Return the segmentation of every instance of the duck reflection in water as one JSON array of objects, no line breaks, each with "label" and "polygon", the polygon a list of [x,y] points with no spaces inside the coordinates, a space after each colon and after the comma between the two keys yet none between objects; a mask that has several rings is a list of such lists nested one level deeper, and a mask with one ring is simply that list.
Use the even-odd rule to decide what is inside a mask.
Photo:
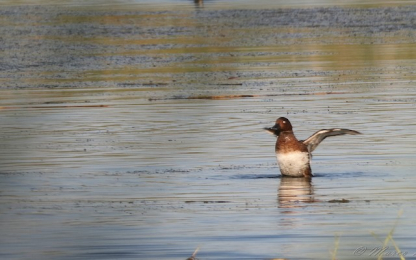
[{"label": "duck reflection in water", "polygon": [[295,208],[304,207],[306,203],[314,203],[314,189],[312,183],[312,178],[299,178],[283,176],[282,175],[281,179],[278,192],[278,206],[281,208]]},{"label": "duck reflection in water", "polygon": [[203,7],[204,1],[202,0],[194,0],[194,3],[197,8],[199,7]]}]

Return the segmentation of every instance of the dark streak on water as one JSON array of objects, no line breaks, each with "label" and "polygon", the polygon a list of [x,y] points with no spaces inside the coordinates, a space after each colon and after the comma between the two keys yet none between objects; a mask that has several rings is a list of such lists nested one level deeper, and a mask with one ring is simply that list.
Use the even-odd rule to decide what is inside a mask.
[{"label": "dark streak on water", "polygon": [[[207,3],[198,9],[152,11],[130,4],[128,10],[69,6],[2,6],[0,10],[0,167],[0,259],[186,259],[199,246],[198,259],[329,259],[339,235],[338,259],[374,259],[368,251],[359,256],[353,252],[360,247],[373,248],[379,246],[395,224],[398,213],[403,210],[392,236],[401,250],[407,252],[406,259],[414,259],[415,210],[416,206],[415,170],[416,45],[415,6],[409,6],[361,7],[264,8],[255,10],[217,9]],[[311,180],[280,177],[274,155],[274,138],[261,130],[282,115],[290,118],[298,138],[303,139],[321,128],[340,127],[358,130],[364,135],[328,139],[315,151],[312,167],[316,177]],[[388,253],[395,252],[390,243]],[[223,98],[198,99],[212,96]]]}]

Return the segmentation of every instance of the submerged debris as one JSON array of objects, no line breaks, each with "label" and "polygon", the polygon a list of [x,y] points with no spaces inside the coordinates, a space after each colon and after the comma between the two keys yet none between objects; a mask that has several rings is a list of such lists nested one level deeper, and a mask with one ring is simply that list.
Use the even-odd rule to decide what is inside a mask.
[{"label": "submerged debris", "polygon": [[342,198],[344,199],[337,199],[329,200],[328,203],[348,203],[351,201],[346,199]]}]

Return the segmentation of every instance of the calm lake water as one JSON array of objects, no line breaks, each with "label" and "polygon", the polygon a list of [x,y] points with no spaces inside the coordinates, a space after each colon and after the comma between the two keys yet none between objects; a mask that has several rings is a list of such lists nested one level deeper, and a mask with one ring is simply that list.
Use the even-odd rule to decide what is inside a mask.
[{"label": "calm lake water", "polygon": [[[125,2],[98,6],[81,4],[75,1],[55,6],[47,1],[39,1],[39,5],[14,5],[6,0],[0,8],[0,232],[0,258],[6,259],[186,259],[198,248],[197,259],[376,259],[381,255],[386,259],[399,259],[398,250],[408,259],[416,259],[416,188],[416,7],[401,1],[330,6],[324,1],[316,3],[297,1],[290,6],[266,2],[256,7],[243,1],[227,2],[207,1],[203,4],[181,1],[151,3]],[[275,138],[262,130],[281,116],[289,117],[300,140],[323,128],[343,127],[360,131],[364,135],[334,137],[324,141],[314,153],[312,168],[316,177],[309,182],[301,178],[281,178],[274,154]],[[382,248],[390,232],[393,238]]]}]

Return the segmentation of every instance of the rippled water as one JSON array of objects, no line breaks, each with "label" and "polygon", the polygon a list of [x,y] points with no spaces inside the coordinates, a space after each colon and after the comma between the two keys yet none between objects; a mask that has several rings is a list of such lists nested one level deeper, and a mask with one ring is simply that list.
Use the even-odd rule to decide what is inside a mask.
[{"label": "rippled water", "polygon": [[[208,2],[194,10],[190,1],[186,10],[143,10],[141,5],[130,4],[131,10],[106,8],[81,10],[78,6],[5,6],[1,7],[0,118],[0,257],[4,259],[187,259],[199,246],[198,259],[331,259],[331,252],[336,251],[337,259],[376,259],[387,235],[392,231],[394,241],[408,259],[416,259],[414,242],[416,205],[415,178],[416,37],[414,19],[416,8],[409,6],[368,8],[295,6],[285,9],[238,10],[231,4],[225,11]],[[314,153],[312,168],[316,177],[309,181],[299,178],[281,178],[275,161],[274,138],[263,131],[263,127],[272,125],[279,115],[291,119],[296,136],[302,140],[321,128],[342,127],[360,131],[364,135],[339,137],[326,139]],[[385,259],[399,259],[391,241],[383,252]]]}]

